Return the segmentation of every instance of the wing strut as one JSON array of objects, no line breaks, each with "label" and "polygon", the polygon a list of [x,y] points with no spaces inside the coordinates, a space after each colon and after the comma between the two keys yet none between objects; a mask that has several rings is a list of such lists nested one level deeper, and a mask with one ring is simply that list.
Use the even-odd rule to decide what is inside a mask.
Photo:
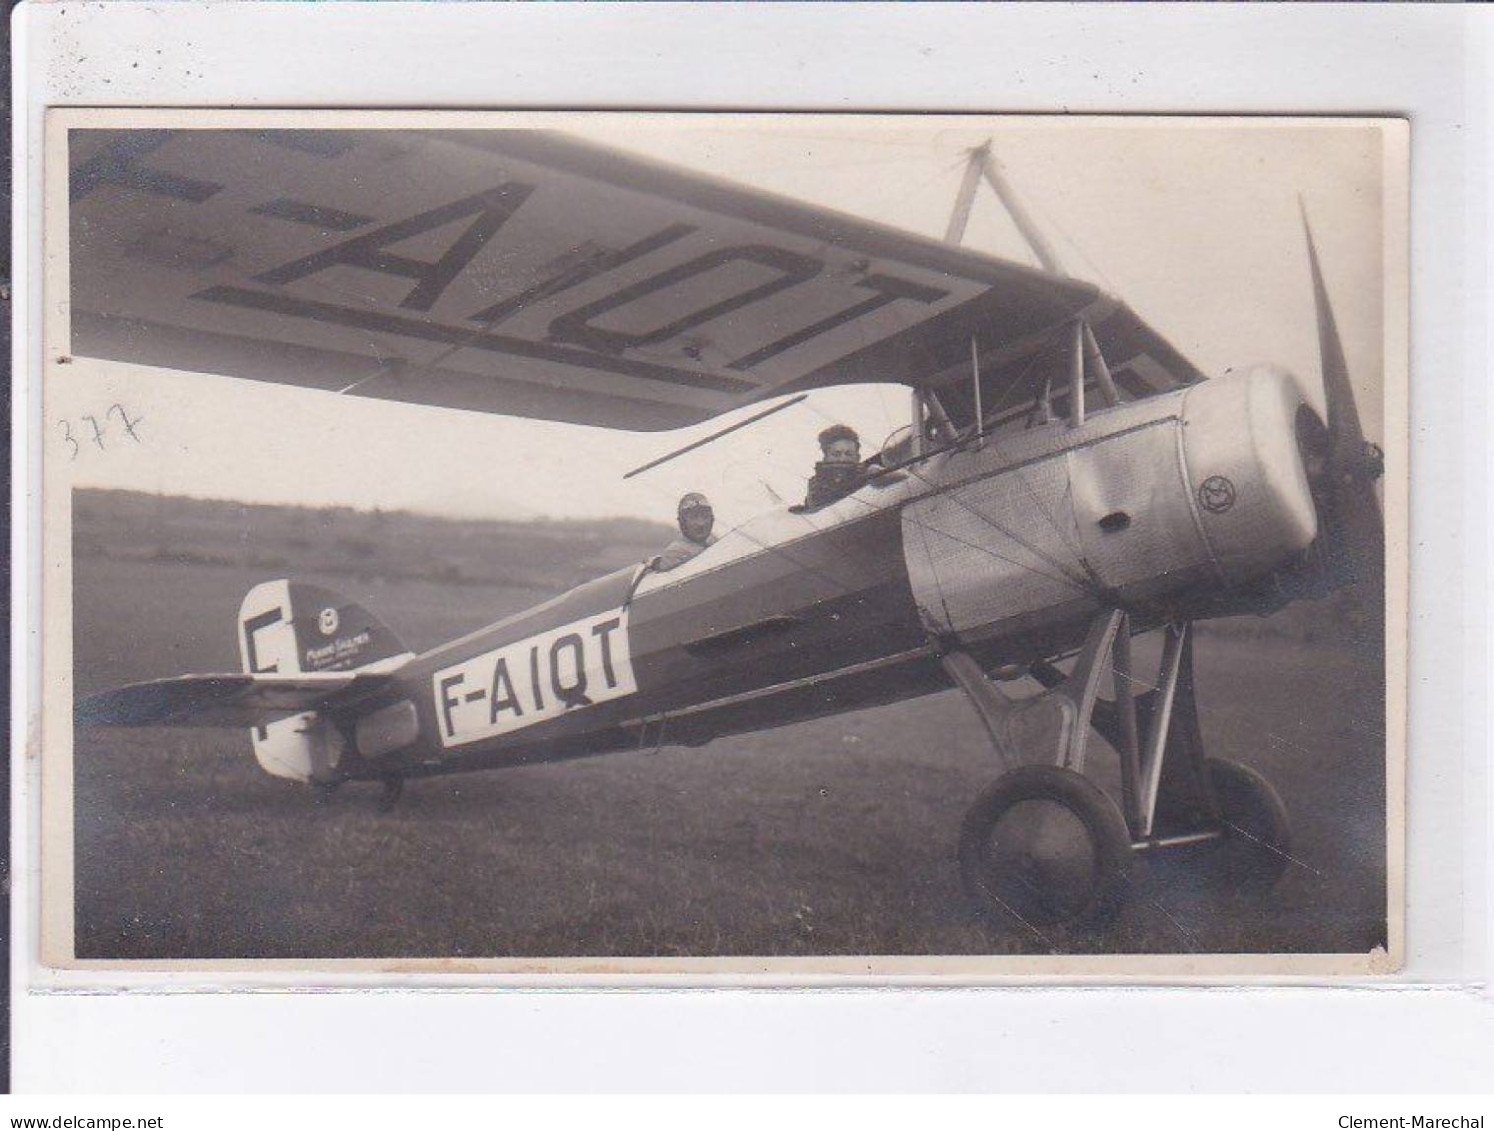
[{"label": "wing strut", "polygon": [[992,152],[992,144],[989,140],[970,150],[965,172],[945,236],[945,242],[952,245],[961,244],[968,222],[978,182],[983,179],[995,193],[1016,227],[1044,269],[1057,275],[1068,277],[1056,252],[1026,209]]},{"label": "wing strut", "polygon": [[1070,381],[1069,422],[1071,427],[1083,425],[1086,413],[1085,388],[1092,383],[1097,387],[1106,406],[1112,407],[1119,403],[1119,396],[1108,366],[1089,326],[1083,319],[1077,319],[1071,325],[1067,353]]}]

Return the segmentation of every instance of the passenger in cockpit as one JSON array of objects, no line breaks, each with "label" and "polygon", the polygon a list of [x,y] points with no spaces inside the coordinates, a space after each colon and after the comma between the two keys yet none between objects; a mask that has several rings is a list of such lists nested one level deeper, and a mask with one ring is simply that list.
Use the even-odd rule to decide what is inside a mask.
[{"label": "passenger in cockpit", "polygon": [[868,481],[869,475],[860,458],[860,440],[855,430],[844,424],[835,424],[823,430],[818,436],[823,458],[816,464],[814,474],[809,480],[804,510],[815,510],[854,492]]},{"label": "passenger in cockpit", "polygon": [[671,541],[659,555],[649,561],[651,569],[662,572],[671,570],[692,559],[717,540],[713,533],[714,513],[709,500],[701,493],[689,492],[680,499],[677,509],[677,518],[681,536]]}]

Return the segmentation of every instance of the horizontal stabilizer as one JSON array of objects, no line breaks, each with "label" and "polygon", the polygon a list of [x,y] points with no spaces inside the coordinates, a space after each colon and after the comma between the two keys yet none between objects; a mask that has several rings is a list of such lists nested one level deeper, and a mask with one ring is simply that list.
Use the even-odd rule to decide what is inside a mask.
[{"label": "horizontal stabilizer", "polygon": [[74,717],[77,725],[254,727],[326,706],[328,701],[354,687],[370,689],[385,682],[386,676],[348,672],[332,672],[289,675],[228,673],[188,675],[133,684],[79,701]]}]

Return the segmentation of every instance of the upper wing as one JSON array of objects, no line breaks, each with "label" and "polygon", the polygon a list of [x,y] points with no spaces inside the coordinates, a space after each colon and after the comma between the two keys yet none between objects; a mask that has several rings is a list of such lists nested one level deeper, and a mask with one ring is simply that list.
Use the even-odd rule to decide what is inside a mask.
[{"label": "upper wing", "polygon": [[1119,382],[1145,392],[1197,379],[1194,368],[1132,313],[1087,284],[537,130],[70,130],[71,353],[495,413],[646,430],[678,427],[778,393],[852,382],[929,383],[968,366],[974,338],[993,394],[1012,385],[1055,328],[1080,314],[1089,322]]},{"label": "upper wing", "polygon": [[290,676],[233,673],[188,675],[133,684],[78,701],[74,718],[78,725],[142,726],[203,726],[246,727],[257,726],[303,712],[323,708],[335,702],[373,689],[386,681],[382,676],[348,672],[306,674]]}]

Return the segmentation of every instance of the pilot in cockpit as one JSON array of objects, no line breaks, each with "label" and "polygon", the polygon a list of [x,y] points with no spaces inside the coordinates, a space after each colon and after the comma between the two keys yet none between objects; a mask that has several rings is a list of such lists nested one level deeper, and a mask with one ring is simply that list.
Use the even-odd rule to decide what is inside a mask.
[{"label": "pilot in cockpit", "polygon": [[860,457],[860,440],[855,430],[844,424],[835,424],[820,432],[818,439],[823,458],[816,464],[814,473],[808,482],[808,488],[803,510],[814,510],[827,505],[856,491],[868,481],[870,471],[862,465]]},{"label": "pilot in cockpit", "polygon": [[692,559],[718,540],[712,532],[714,524],[714,513],[708,498],[699,492],[689,492],[680,499],[676,513],[681,536],[672,540],[659,555],[649,561],[649,568],[661,572],[669,571]]}]

